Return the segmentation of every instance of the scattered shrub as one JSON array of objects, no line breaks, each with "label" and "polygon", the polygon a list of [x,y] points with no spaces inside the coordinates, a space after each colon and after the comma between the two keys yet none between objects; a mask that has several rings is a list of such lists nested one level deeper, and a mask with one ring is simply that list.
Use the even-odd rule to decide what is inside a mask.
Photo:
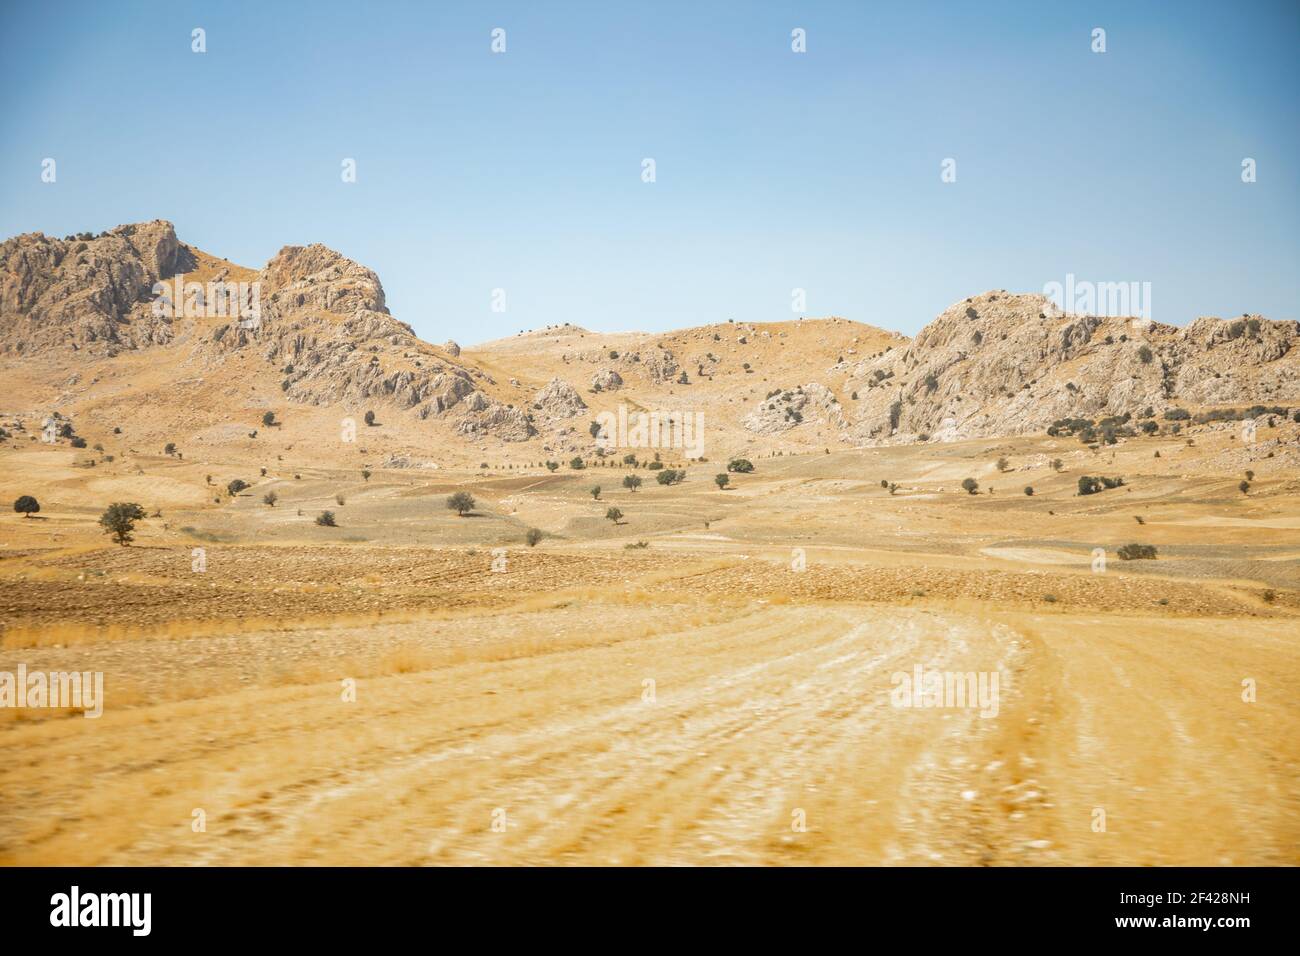
[{"label": "scattered shrub", "polygon": [[40,506],[37,500],[33,496],[27,495],[22,495],[16,499],[13,505],[13,510],[17,513],[23,514],[25,518],[40,511]]},{"label": "scattered shrub", "polygon": [[1078,494],[1083,495],[1091,495],[1107,489],[1112,489],[1124,485],[1124,479],[1119,477],[1115,478],[1100,476],[1085,476],[1078,478]]},{"label": "scattered shrub", "polygon": [[715,476],[715,482],[719,488],[721,490],[725,489],[729,483],[730,479],[728,475],[724,473],[720,473]]},{"label": "scattered shrub", "polygon": [[968,477],[962,481],[961,486],[968,494],[973,495],[978,494],[979,484],[975,479]]},{"label": "scattered shrub", "polygon": [[333,527],[337,527],[335,515],[332,511],[326,510],[321,513],[315,518],[315,522],[318,526]]},{"label": "scattered shrub", "polygon": [[266,493],[263,497],[263,503],[273,508],[278,500],[278,494],[273,490]]},{"label": "scattered shrub", "polygon": [[1157,549],[1155,545],[1131,544],[1125,545],[1118,549],[1118,556],[1123,560],[1154,560],[1157,556]]},{"label": "scattered shrub", "polygon": [[730,460],[727,466],[728,472],[743,473],[751,473],[754,469],[752,462],[747,459],[739,458]]},{"label": "scattered shrub", "polygon": [[525,538],[527,544],[531,547],[535,547],[543,538],[544,534],[540,529],[534,528],[530,528],[527,532]]},{"label": "scattered shrub", "polygon": [[626,475],[622,480],[623,487],[628,489],[633,493],[642,483],[642,479],[636,475]]}]

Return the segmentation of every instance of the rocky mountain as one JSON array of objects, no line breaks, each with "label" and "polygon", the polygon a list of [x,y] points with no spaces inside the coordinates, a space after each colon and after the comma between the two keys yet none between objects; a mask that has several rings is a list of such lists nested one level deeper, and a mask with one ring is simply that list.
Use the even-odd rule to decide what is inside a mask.
[{"label": "rocky mountain", "polygon": [[940,440],[1042,431],[1060,419],[1109,417],[1205,406],[1300,403],[1300,323],[1245,316],[1231,320],[1202,317],[1183,329],[1135,318],[1108,318],[1064,314],[1042,295],[1013,295],[1000,290],[971,298],[948,309],[906,346],[863,359],[852,368],[847,381],[862,400],[846,435],[857,443],[875,440]]},{"label": "rocky mountain", "polygon": [[1158,417],[1176,408],[1197,412],[1223,406],[1300,406],[1300,323],[1245,316],[1229,320],[1202,317],[1183,329],[1142,320],[1063,314],[1042,296],[989,292],[955,304],[912,338],[838,318],[760,324],[731,322],[664,333],[595,333],[567,324],[469,348],[425,343],[389,311],[377,274],[322,245],[286,246],[259,271],[236,265],[178,241],[171,223],[159,220],[61,239],[31,233],[0,243],[0,367],[9,370],[0,397],[4,409],[119,409],[129,387],[136,407],[149,406],[172,426],[191,421],[213,442],[245,438],[246,428],[219,429],[222,414],[282,405],[356,417],[368,410],[401,427],[404,445],[387,451],[398,458],[433,443],[440,453],[476,455],[515,446],[531,457],[592,453],[596,446],[586,420],[617,408],[704,411],[714,440],[731,452],[933,441],[1044,431],[1060,420]]}]

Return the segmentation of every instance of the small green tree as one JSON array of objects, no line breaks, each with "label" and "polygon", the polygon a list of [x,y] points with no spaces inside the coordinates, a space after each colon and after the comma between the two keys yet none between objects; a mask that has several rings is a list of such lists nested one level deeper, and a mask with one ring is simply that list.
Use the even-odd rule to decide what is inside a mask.
[{"label": "small green tree", "polygon": [[751,460],[740,458],[730,460],[727,466],[728,472],[743,473],[750,473],[754,471],[754,467]]},{"label": "small green tree", "polygon": [[164,453],[169,456],[173,456],[176,451],[176,444],[169,442],[164,446]]},{"label": "small green tree", "polygon": [[974,495],[978,493],[979,483],[974,479],[968,477],[962,481],[961,486],[968,494]]},{"label": "small green tree", "polygon": [[316,517],[315,522],[318,526],[333,527],[337,527],[335,515],[333,511],[325,510]]},{"label": "small green tree", "polygon": [[552,472],[556,471],[559,467],[559,463],[554,461],[549,460],[545,462],[545,466]]},{"label": "small green tree", "polygon": [[232,497],[249,487],[247,483],[241,479],[234,479],[227,484],[228,494]]},{"label": "small green tree", "polygon": [[27,495],[22,495],[16,499],[13,505],[13,510],[17,513],[22,513],[26,519],[33,513],[38,513],[40,510],[40,506],[37,500],[33,496]]},{"label": "small green tree", "polygon": [[469,492],[465,491],[458,491],[450,495],[446,500],[446,507],[457,512],[458,516],[463,516],[471,512],[475,506],[475,500]]},{"label": "small green tree", "polygon": [[623,513],[618,507],[609,507],[605,515],[606,519],[611,520],[616,525],[620,522],[623,517]]},{"label": "small green tree", "polygon": [[262,417],[261,422],[264,427],[271,427],[277,424],[275,417],[275,413],[272,411],[266,411]]},{"label": "small green tree", "polygon": [[1033,496],[1034,490],[1032,486],[1027,486],[1023,489],[1026,496]]},{"label": "small green tree", "polygon": [[375,413],[369,410],[365,412],[364,419],[366,426],[375,426]]},{"label": "small green tree", "polygon": [[999,472],[1004,472],[1008,470],[1009,466],[1009,460],[1004,456],[1000,456],[996,462],[996,467]]},{"label": "small green tree", "polygon": [[622,480],[622,485],[631,492],[635,493],[636,489],[642,484],[642,479],[636,475],[626,475]]},{"label": "small green tree", "polygon": [[715,482],[720,490],[725,490],[730,481],[729,475],[724,473],[715,474]]},{"label": "small green tree", "polygon": [[125,547],[132,542],[135,522],[145,518],[145,511],[138,503],[111,503],[99,520],[104,532],[111,535],[118,544]]},{"label": "small green tree", "polygon": [[1249,481],[1244,480],[1239,483],[1239,490],[1244,494],[1248,493],[1251,486]]},{"label": "small green tree", "polygon": [[273,508],[278,500],[278,494],[273,490],[266,493],[263,497],[263,503]]},{"label": "small green tree", "polygon": [[586,467],[585,463],[580,456],[575,456],[569,463],[570,468],[576,470],[581,470]]},{"label": "small green tree", "polygon": [[366,469],[362,469],[361,473],[363,480],[368,481],[372,474],[370,470]]},{"label": "small green tree", "polygon": [[535,547],[542,539],[544,534],[540,529],[534,528],[530,528],[527,532],[525,536],[527,544],[531,547]]},{"label": "small green tree", "polygon": [[590,493],[594,500],[599,500],[601,492],[601,487],[598,485],[591,487]]}]

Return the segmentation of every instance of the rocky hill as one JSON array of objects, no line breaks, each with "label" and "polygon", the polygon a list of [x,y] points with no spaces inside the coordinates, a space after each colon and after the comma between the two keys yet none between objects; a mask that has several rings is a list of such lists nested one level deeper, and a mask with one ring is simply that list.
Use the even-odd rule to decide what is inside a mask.
[{"label": "rocky hill", "polygon": [[[377,274],[322,245],[284,247],[261,271],[244,268],[180,242],[169,222],[159,220],[61,239],[31,233],[0,243],[0,409],[7,413],[93,414],[107,421],[148,413],[158,435],[190,433],[197,442],[252,441],[260,408],[318,409],[312,422],[376,412],[389,427],[373,434],[394,458],[434,450],[438,456],[522,455],[531,459],[595,453],[589,419],[614,411],[704,413],[715,455],[956,439],[1043,431],[1063,420],[1147,419],[1232,406],[1300,406],[1300,324],[1247,316],[1227,320],[1200,318],[1183,329],[1140,320],[1063,314],[1042,296],[990,292],[955,304],[912,339],[839,317],[768,323],[727,322],[664,333],[596,333],[567,324],[466,348],[425,343],[389,312]],[[240,308],[228,309],[227,286],[241,289]]]}]

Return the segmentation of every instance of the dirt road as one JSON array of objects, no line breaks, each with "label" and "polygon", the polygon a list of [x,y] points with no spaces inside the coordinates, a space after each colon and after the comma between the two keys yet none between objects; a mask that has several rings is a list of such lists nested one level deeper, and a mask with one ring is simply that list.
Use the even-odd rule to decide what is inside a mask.
[{"label": "dirt road", "polygon": [[[345,702],[339,678],[288,686],[245,687],[197,673],[187,699],[115,709],[110,690],[104,717],[12,721],[0,727],[0,862],[111,864],[389,863],[830,864],[1300,863],[1296,784],[1300,653],[1288,623],[1005,616],[937,609],[783,605],[758,608],[709,624],[618,639],[632,610],[609,608],[607,644],[570,641],[576,608],[538,612],[529,621],[533,649],[501,661],[485,653],[431,669],[358,679],[355,702]],[[891,694],[918,664],[930,671],[998,673],[997,716],[973,707],[901,707]],[[1242,702],[1242,679],[1256,679],[1258,701]],[[159,653],[186,653],[189,640],[158,644]],[[411,635],[429,634],[430,624],[409,624]],[[90,667],[96,650],[76,652]],[[0,669],[23,657],[11,650]]]}]

